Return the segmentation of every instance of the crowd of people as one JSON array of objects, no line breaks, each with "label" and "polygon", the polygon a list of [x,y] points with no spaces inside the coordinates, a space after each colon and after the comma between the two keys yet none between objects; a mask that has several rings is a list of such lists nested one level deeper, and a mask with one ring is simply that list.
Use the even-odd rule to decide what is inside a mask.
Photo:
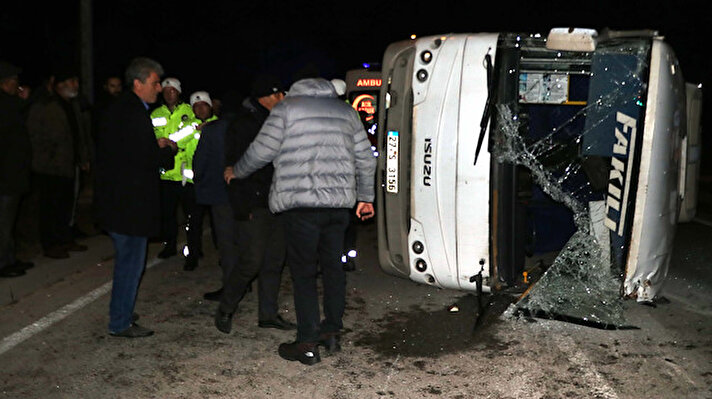
[{"label": "crowd of people", "polygon": [[[219,103],[206,91],[195,91],[183,102],[182,82],[174,77],[165,77],[161,64],[149,58],[135,58],[126,69],[123,84],[117,75],[104,80],[105,96],[92,107],[79,94],[79,79],[70,71],[57,71],[40,94],[30,97],[19,84],[20,68],[0,60],[0,98],[2,146],[0,194],[0,276],[15,277],[24,274],[33,264],[14,259],[13,230],[19,205],[30,186],[30,176],[39,182],[40,234],[44,257],[67,258],[70,251],[84,251],[87,247],[74,241],[72,231],[80,174],[90,170],[93,176],[94,214],[97,226],[109,236],[116,250],[108,329],[111,336],[134,338],[150,336],[154,331],[138,325],[134,307],[150,238],[159,238],[164,245],[157,257],[168,258],[178,254],[178,204],[185,214],[186,244],[182,249],[185,270],[195,270],[202,254],[203,217],[209,214],[214,242],[218,250],[222,287],[203,296],[219,303],[213,320],[218,330],[229,335],[238,306],[256,278],[258,285],[258,327],[296,330],[296,341],[281,344],[277,350],[282,358],[310,365],[320,361],[319,346],[338,352],[345,304],[346,273],[342,260],[346,231],[354,217],[364,220],[373,216],[375,158],[358,114],[342,99],[344,82],[316,78],[299,79],[286,91],[278,78],[263,74],[254,79],[249,96],[237,107],[218,112]],[[277,301],[284,265],[291,268],[297,324],[280,317]],[[322,275],[324,291],[322,320],[317,289],[317,278]]]},{"label": "crowd of people", "polygon": [[1,159],[2,169],[0,190],[0,277],[17,277],[25,274],[27,269],[33,267],[33,263],[19,260],[15,257],[14,223],[19,209],[31,188],[30,183],[32,178],[38,201],[38,234],[44,256],[57,259],[68,258],[71,251],[86,251],[87,247],[74,241],[78,233],[75,213],[79,188],[80,174],[89,170],[92,153],[91,123],[88,103],[79,96],[79,79],[70,69],[56,71],[44,85],[34,91],[25,86],[20,86],[18,76],[22,69],[0,60],[0,92],[1,128],[3,144]]}]

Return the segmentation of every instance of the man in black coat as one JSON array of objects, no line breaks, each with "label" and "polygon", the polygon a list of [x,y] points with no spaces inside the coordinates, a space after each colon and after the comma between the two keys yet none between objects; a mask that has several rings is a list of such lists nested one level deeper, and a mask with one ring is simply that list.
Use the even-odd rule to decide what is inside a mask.
[{"label": "man in black coat", "polygon": [[[258,326],[264,328],[274,328],[286,330],[297,328],[295,324],[285,320],[278,314],[278,299],[279,289],[286,251],[284,232],[280,221],[268,208],[268,197],[274,169],[270,163],[244,180],[231,180],[228,190],[237,232],[237,249],[240,259],[230,261],[235,264],[224,282],[224,288],[215,319],[216,329],[227,334],[231,331],[232,317],[254,278],[258,276],[258,299],[259,305]],[[225,136],[225,171],[231,173],[233,165],[237,162],[259,132],[272,107],[285,97],[280,81],[273,77],[264,75],[257,78],[253,84],[251,96],[243,102],[243,110],[230,125]]]},{"label": "man in black coat", "polygon": [[31,157],[31,149],[29,140],[22,117],[22,101],[17,95],[19,86],[18,75],[21,69],[5,61],[0,61],[0,277],[16,277],[25,274],[25,268],[14,257],[14,242],[13,229],[21,197],[29,188],[29,173]]},{"label": "man in black coat", "polygon": [[96,149],[96,167],[95,200],[98,221],[101,227],[107,231],[113,241],[115,250],[115,265],[110,310],[109,331],[111,335],[132,338],[152,335],[154,331],[138,326],[134,321],[133,313],[138,285],[145,266],[147,242],[149,237],[158,235],[160,227],[160,217],[159,168],[171,168],[176,145],[167,138],[156,140],[148,110],[150,103],[154,103],[161,91],[160,76],[164,73],[161,65],[148,58],[133,59],[126,71],[126,81],[131,89],[115,101],[107,110],[99,126]]}]

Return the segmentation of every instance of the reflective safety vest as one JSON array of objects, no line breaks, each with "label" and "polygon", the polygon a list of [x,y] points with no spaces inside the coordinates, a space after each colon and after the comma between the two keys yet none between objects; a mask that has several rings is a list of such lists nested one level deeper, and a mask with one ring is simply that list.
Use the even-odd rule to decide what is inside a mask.
[{"label": "reflective safety vest", "polygon": [[199,125],[217,120],[217,116],[213,115],[204,122],[200,121],[199,119],[195,118],[186,126],[169,136],[169,139],[177,143],[178,150],[175,167],[178,168],[181,177],[180,181],[185,185],[185,183],[193,183],[194,172],[193,171],[193,159],[200,137],[200,130],[197,129]]},{"label": "reflective safety vest", "polygon": [[[168,138],[178,143],[175,139],[179,134],[185,137],[193,133],[194,127],[198,124],[192,125],[196,120],[191,105],[184,103],[179,103],[171,113],[167,106],[163,105],[155,109],[151,114],[152,121],[156,138]],[[161,169],[161,179],[171,181],[183,181],[183,175],[181,171],[181,166],[183,162],[180,145],[174,160],[174,168],[167,170]]]}]

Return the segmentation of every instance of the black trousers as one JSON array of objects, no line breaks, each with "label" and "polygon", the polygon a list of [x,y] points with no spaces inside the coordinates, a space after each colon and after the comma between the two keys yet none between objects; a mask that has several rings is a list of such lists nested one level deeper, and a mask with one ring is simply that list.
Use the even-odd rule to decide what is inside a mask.
[{"label": "black trousers", "polygon": [[37,174],[36,177],[39,189],[39,215],[40,239],[43,249],[47,250],[49,248],[70,243],[72,239],[70,224],[72,216],[74,200],[74,178],[49,175],[45,174]]},{"label": "black trousers", "polygon": [[202,252],[202,234],[203,218],[206,207],[196,203],[194,185],[188,182],[184,187],[181,182],[161,180],[161,237],[168,247],[176,248],[177,242],[178,225],[177,214],[178,203],[180,203],[187,221],[186,230],[187,242],[188,250],[190,255],[197,255]]},{"label": "black trousers", "polygon": [[[237,251],[239,255],[239,261],[232,269],[225,283],[219,310],[229,313],[234,312],[245,294],[250,283],[257,277],[258,281],[259,320],[269,320],[275,318],[278,312],[278,297],[286,251],[284,230],[280,219],[265,208],[256,208],[251,211],[252,219],[244,221],[232,221],[236,224],[237,236]],[[217,247],[223,247],[220,240]],[[222,232],[224,229],[215,229]]]},{"label": "black trousers", "polygon": [[[282,215],[287,243],[287,260],[293,280],[294,298],[298,326],[296,341],[301,342],[317,342],[320,333],[336,332],[343,328],[342,319],[345,307],[346,277],[340,258],[344,243],[344,235],[349,222],[349,209],[297,209],[286,211]],[[320,316],[317,287],[317,263],[322,272],[324,321],[320,323]]]},{"label": "black trousers", "polygon": [[14,228],[20,201],[20,194],[4,194],[0,193],[0,270],[15,263]]},{"label": "black trousers", "polygon": [[231,271],[239,264],[239,256],[238,239],[239,235],[238,226],[233,215],[232,206],[228,203],[223,204],[215,204],[210,206],[212,229],[216,246],[217,247],[220,261],[219,262],[222,272],[221,282],[224,288],[227,284]]}]

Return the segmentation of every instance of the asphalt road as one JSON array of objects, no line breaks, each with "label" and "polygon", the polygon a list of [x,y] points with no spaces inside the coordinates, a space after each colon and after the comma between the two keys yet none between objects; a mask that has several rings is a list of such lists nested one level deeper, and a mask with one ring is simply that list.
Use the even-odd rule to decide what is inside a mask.
[{"label": "asphalt road", "polygon": [[[110,337],[106,331],[113,251],[107,238],[101,235],[85,240],[91,250],[63,261],[39,260],[25,277],[0,281],[0,398],[381,398],[712,398],[712,226],[694,222],[679,226],[673,263],[663,296],[669,301],[654,308],[626,301],[626,318],[639,329],[609,331],[544,319],[506,319],[499,315],[514,298],[495,296],[478,329],[474,329],[477,312],[475,297],[459,292],[441,290],[385,275],[377,265],[374,225],[362,226],[359,232],[360,257],[357,270],[349,274],[343,352],[331,356],[322,352],[322,362],[312,367],[282,360],[277,354],[278,343],[294,340],[294,333],[257,328],[256,293],[249,293],[241,305],[230,335],[219,333],[212,324],[216,303],[203,301],[202,294],[219,286],[216,253],[205,236],[206,253],[197,271],[182,271],[182,259],[155,260],[158,244],[150,245],[149,266],[140,288],[137,306],[141,324],[157,331],[153,337],[132,340]],[[284,318],[294,321],[291,284],[285,271],[280,306]],[[458,305],[459,312],[447,311],[452,304]]]}]

